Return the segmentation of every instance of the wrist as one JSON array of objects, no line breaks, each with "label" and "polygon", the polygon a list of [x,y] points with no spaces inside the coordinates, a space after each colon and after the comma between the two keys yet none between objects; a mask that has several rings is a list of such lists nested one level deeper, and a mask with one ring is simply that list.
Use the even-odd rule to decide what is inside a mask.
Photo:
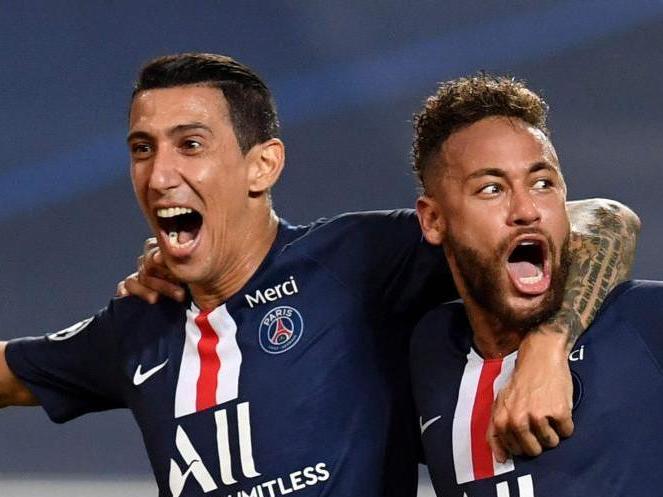
[{"label": "wrist", "polygon": [[565,334],[544,325],[539,328],[536,333],[528,333],[521,343],[519,350],[519,358],[523,356],[537,360],[542,360],[551,363],[566,362],[572,345]]}]

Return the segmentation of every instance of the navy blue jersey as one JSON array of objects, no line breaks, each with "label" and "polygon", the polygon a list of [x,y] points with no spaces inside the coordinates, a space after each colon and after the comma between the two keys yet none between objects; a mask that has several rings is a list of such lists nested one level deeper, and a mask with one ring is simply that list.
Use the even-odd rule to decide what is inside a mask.
[{"label": "navy blue jersey", "polygon": [[141,430],[161,496],[200,495],[219,497],[332,496],[337,497],[404,496],[416,494],[416,460],[418,439],[415,431],[406,429],[414,415],[408,368],[409,333],[423,313],[455,292],[441,253],[424,244],[412,210],[344,215],[304,227],[293,227],[281,221],[275,245],[253,277],[237,294],[212,312],[201,312],[192,302],[185,305],[166,300],[152,306],[134,298],[117,299],[91,319],[46,337],[11,341],[6,352],[10,368],[35,394],[53,420],[62,422],[88,412],[116,408],[130,408]]},{"label": "navy blue jersey", "polygon": [[623,496],[659,495],[663,486],[663,312],[663,282],[630,281],[620,285],[610,294],[593,324],[579,340],[569,357],[574,387],[574,435],[537,458],[515,457],[500,465],[494,460],[485,438],[493,398],[512,372],[516,357],[514,353],[502,359],[483,360],[472,346],[471,332],[462,304],[457,302],[441,306],[427,314],[414,333],[411,352],[412,376],[425,456],[437,495],[448,497],[520,497]]}]

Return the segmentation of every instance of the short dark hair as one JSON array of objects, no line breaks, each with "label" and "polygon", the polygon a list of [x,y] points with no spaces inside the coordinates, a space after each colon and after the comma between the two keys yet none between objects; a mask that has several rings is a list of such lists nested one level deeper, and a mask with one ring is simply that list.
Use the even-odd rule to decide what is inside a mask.
[{"label": "short dark hair", "polygon": [[228,103],[232,125],[242,153],[246,154],[253,146],[279,135],[279,124],[275,105],[270,91],[267,86],[256,73],[246,66],[227,56],[207,53],[183,53],[156,58],[148,62],[141,70],[133,89],[132,101],[141,91],[191,85],[201,85],[219,88]]},{"label": "short dark hair", "polygon": [[426,189],[426,182],[431,170],[431,164],[444,143],[451,134],[484,118],[492,116],[501,116],[517,118],[537,128],[548,136],[547,120],[548,106],[541,97],[526,87],[524,81],[504,76],[498,76],[482,73],[473,76],[455,79],[442,83],[435,94],[427,99],[422,110],[413,116],[415,133],[412,149],[413,168],[422,186]]}]

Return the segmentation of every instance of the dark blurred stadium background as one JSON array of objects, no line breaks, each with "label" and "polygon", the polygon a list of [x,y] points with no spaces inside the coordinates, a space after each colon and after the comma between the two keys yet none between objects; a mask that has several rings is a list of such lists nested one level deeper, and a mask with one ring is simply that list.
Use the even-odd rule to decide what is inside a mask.
[{"label": "dark blurred stadium background", "polygon": [[[121,276],[133,271],[136,256],[148,231],[133,200],[124,141],[128,96],[137,69],[146,59],[171,52],[204,51],[227,53],[252,66],[271,84],[279,106],[288,155],[287,169],[274,195],[277,211],[293,223],[349,210],[412,206],[416,187],[409,170],[410,116],[439,81],[483,69],[522,77],[543,93],[552,108],[551,125],[572,198],[603,196],[624,201],[639,213],[644,223],[635,270],[636,277],[663,278],[659,255],[663,241],[661,211],[663,128],[663,0],[555,1],[551,0],[357,1],[240,1],[157,2],[45,0],[0,3],[0,109],[0,230],[4,233],[0,247],[2,339],[57,330],[85,317],[106,303]],[[150,470],[131,416],[125,411],[93,415],[62,426],[53,426],[39,409],[9,409],[0,413],[0,495],[9,497],[22,491],[6,482],[34,479],[89,480],[149,480]],[[73,487],[62,495],[91,495],[80,487]],[[42,494],[32,486],[23,495]],[[62,485],[49,487],[52,497]]]}]

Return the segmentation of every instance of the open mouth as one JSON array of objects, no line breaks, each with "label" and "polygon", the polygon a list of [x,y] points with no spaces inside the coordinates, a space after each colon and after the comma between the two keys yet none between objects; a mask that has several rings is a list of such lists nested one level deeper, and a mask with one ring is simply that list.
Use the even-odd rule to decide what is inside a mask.
[{"label": "open mouth", "polygon": [[547,291],[550,281],[547,244],[542,240],[530,238],[524,238],[519,240],[513,248],[507,259],[507,267],[509,275],[516,288],[523,293],[532,294],[538,294]]},{"label": "open mouth", "polygon": [[193,247],[202,227],[203,218],[202,215],[193,209],[186,207],[169,207],[156,209],[156,219],[162,235],[170,248],[179,251]]}]

